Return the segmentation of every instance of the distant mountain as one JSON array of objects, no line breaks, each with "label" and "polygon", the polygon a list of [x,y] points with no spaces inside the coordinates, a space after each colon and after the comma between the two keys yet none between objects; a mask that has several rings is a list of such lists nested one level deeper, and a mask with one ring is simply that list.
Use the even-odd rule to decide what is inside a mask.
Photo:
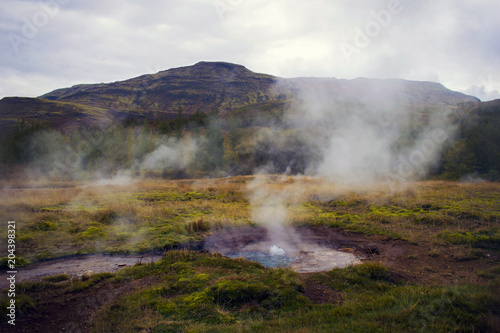
[{"label": "distant mountain", "polygon": [[53,91],[36,98],[5,98],[0,101],[0,127],[3,127],[22,117],[28,120],[46,119],[57,124],[104,124],[127,117],[155,119],[173,118],[180,107],[186,115],[197,111],[207,112],[219,109],[222,114],[236,110],[239,114],[247,112],[266,112],[270,110],[283,109],[283,106],[301,102],[305,94],[311,96],[325,95],[340,103],[357,103],[383,105],[389,103],[417,109],[447,107],[454,108],[463,103],[479,103],[477,98],[447,89],[439,83],[410,81],[398,79],[373,79],[361,78],[350,80],[330,78],[295,78],[287,79],[265,74],[255,73],[240,65],[222,62],[200,62],[195,65],[171,69],[154,74],[141,76],[127,80],[109,83],[78,85]]},{"label": "distant mountain", "polygon": [[194,113],[197,109],[201,112],[207,112],[217,109],[230,110],[244,106],[277,100],[271,89],[276,80],[274,76],[255,73],[240,65],[220,62],[201,62],[191,66],[176,68],[160,72],[156,74],[140,76],[129,80],[105,84],[79,85],[70,88],[60,89],[41,96],[41,98],[57,101],[69,102],[118,111],[131,111],[140,113],[146,111],[154,115],[163,114],[175,114],[180,106],[187,114]]}]

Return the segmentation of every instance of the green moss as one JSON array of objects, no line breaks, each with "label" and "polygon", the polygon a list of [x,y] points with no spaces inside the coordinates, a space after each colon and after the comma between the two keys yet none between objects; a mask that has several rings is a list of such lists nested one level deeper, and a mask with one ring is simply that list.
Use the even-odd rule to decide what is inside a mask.
[{"label": "green moss", "polygon": [[496,298],[485,288],[466,285],[449,287],[419,286],[393,281],[389,270],[378,262],[367,262],[360,265],[310,275],[307,279],[328,285],[331,290],[343,293],[344,302],[339,305],[329,304],[313,305],[302,294],[301,280],[295,272],[282,269],[258,269],[239,260],[234,260],[210,254],[194,253],[187,251],[172,251],[162,262],[130,268],[126,275],[138,270],[163,277],[160,284],[124,297],[99,315],[94,325],[107,332],[110,319],[127,317],[128,321],[114,322],[113,330],[126,331],[144,315],[152,312],[161,315],[162,319],[151,324],[152,330],[169,331],[176,329],[184,331],[209,332],[262,331],[270,332],[307,331],[327,332],[344,331],[355,332],[378,331],[465,331],[473,328],[479,331],[487,331],[489,312],[499,308],[500,300]]},{"label": "green moss", "polygon": [[88,228],[83,232],[78,235],[78,239],[79,238],[83,240],[94,240],[99,238],[103,238],[107,236],[107,232],[105,231],[100,227],[94,226],[92,226]]},{"label": "green moss", "polygon": [[352,224],[359,223],[361,222],[361,218],[359,215],[347,213],[327,212],[323,212],[318,214],[318,215],[311,223],[314,225],[323,225],[334,226],[347,227]]},{"label": "green moss", "polygon": [[215,303],[225,307],[233,308],[241,306],[246,303],[253,302],[261,302],[271,297],[273,291],[270,287],[259,281],[253,282],[247,282],[235,280],[223,280],[211,287],[207,291],[211,298]]},{"label": "green moss", "polygon": [[[26,313],[36,308],[34,300],[30,297],[24,294],[20,294],[18,293],[15,298],[16,317],[22,316]],[[11,319],[7,315],[9,310],[7,308],[10,304],[11,297],[8,297],[8,293],[0,293],[0,314],[2,318],[6,318]],[[3,324],[7,326],[7,323]]]},{"label": "green moss", "polygon": [[[360,215],[356,214],[339,212],[322,211],[316,215],[318,216],[310,220],[306,221],[305,225],[312,225],[316,226],[321,225],[336,228],[346,229],[353,232],[357,232],[371,234],[384,235],[391,239],[405,239],[402,235],[396,232],[386,229],[380,227],[375,224],[369,222]],[[388,222],[377,220],[383,224]]]},{"label": "green moss", "polygon": [[453,244],[467,244],[474,247],[487,248],[491,248],[496,249],[500,248],[500,231],[492,229],[487,231],[469,232],[454,232],[446,230],[438,234],[438,238],[446,242]]},{"label": "green moss", "polygon": [[289,270],[266,270],[260,265],[244,260],[228,259],[216,254],[208,254],[189,251],[169,251],[164,259],[156,263],[143,265],[122,270],[118,275],[140,277],[155,275],[163,276],[162,284],[136,293],[132,298],[136,304],[146,304],[149,308],[157,310],[168,321],[184,321],[211,324],[225,324],[234,323],[238,318],[250,315],[256,311],[260,313],[273,312],[288,308],[293,309],[309,304],[309,301],[300,294],[302,287],[300,279],[297,274]]},{"label": "green moss", "polygon": [[177,281],[168,286],[162,289],[165,294],[181,293],[182,294],[199,290],[210,280],[210,275],[206,274],[197,274],[193,269],[187,269],[180,272],[177,278]]},{"label": "green moss", "polygon": [[402,218],[406,218],[415,216],[418,212],[414,210],[410,210],[403,208],[395,206],[370,206],[369,211],[374,215],[378,215],[386,217]]}]

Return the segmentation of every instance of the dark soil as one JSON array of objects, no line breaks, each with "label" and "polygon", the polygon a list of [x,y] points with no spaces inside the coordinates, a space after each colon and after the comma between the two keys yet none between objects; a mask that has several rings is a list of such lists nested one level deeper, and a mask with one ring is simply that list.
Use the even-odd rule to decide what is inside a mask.
[{"label": "dark soil", "polygon": [[15,327],[9,325],[3,332],[60,332],[83,333],[90,332],[91,325],[93,320],[100,309],[105,306],[112,303],[118,296],[122,296],[127,293],[149,286],[157,281],[151,278],[126,281],[118,284],[107,281],[102,282],[92,287],[79,292],[61,295],[59,292],[56,297],[51,297],[50,293],[46,293],[41,302],[37,305],[36,310],[32,311],[20,316],[16,321]]}]

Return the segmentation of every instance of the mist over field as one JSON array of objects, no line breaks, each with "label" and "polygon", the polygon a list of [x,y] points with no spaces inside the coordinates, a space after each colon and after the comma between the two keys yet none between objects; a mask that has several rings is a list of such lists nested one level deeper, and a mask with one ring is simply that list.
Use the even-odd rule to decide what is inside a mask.
[{"label": "mist over field", "polygon": [[[282,123],[271,125],[272,131],[265,131],[265,141],[269,156],[274,156],[265,166],[257,169],[255,173],[262,174],[280,172],[285,175],[297,173],[320,178],[334,186],[350,191],[366,191],[374,188],[395,191],[406,189],[411,182],[426,178],[430,171],[438,166],[442,150],[452,141],[457,130],[450,117],[451,110],[443,108],[431,111],[426,122],[417,127],[415,123],[415,110],[400,99],[406,84],[402,81],[390,81],[391,90],[383,89],[374,83],[355,91],[346,91],[342,94],[335,94],[335,82],[321,84],[309,79],[297,79],[292,88],[297,100],[285,109]],[[284,184],[279,190],[272,188],[261,179],[257,178],[247,186],[254,222],[267,228],[271,239],[277,243],[286,238],[287,226],[290,222],[288,207],[292,201],[304,200],[301,179],[297,179],[294,185]],[[290,81],[278,81],[273,89],[279,92],[290,89]],[[350,98],[349,93],[356,95],[356,99]]]}]

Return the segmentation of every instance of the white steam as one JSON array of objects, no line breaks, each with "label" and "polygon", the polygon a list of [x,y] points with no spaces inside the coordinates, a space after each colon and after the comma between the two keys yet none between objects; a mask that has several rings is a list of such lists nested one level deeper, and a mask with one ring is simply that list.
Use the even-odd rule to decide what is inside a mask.
[{"label": "white steam", "polygon": [[[296,129],[303,137],[307,137],[309,146],[316,148],[320,155],[318,160],[308,166],[306,173],[309,175],[325,177],[339,184],[357,186],[368,186],[377,183],[385,182],[389,179],[396,179],[400,182],[408,182],[424,178],[437,163],[438,156],[447,140],[454,135],[456,129],[447,118],[451,110],[443,107],[430,108],[416,105],[425,105],[421,102],[415,104],[404,81],[394,80],[371,82],[358,79],[342,85],[335,84],[336,80],[327,81],[321,86],[315,86],[306,81],[296,81],[293,91],[299,102],[293,104],[285,115],[287,126]],[[281,91],[290,88],[288,82],[278,82],[276,90]]]},{"label": "white steam", "polygon": [[171,139],[166,142],[161,144],[152,152],[147,155],[146,156],[141,164],[141,169],[147,169],[152,170],[166,168],[171,168],[179,170],[184,169],[192,162],[198,148],[197,143],[193,140],[184,140],[182,143],[175,139]]},{"label": "white steam", "polygon": [[286,207],[286,193],[284,193],[280,190],[273,189],[270,184],[267,183],[265,177],[256,177],[248,186],[249,200],[252,208],[251,213],[251,217],[254,222],[265,227],[268,230],[270,239],[274,242],[278,243],[282,240],[285,233],[285,225],[288,219],[288,210]]},{"label": "white steam", "polygon": [[[438,163],[439,156],[444,146],[457,130],[448,117],[451,110],[444,107],[428,107],[421,101],[416,101],[405,82],[400,80],[372,81],[360,79],[340,84],[339,80],[331,79],[319,80],[298,79],[279,81],[275,88],[277,92],[291,92],[294,96],[295,100],[284,114],[284,126],[267,133],[292,133],[305,141],[305,145],[294,150],[301,150],[306,162],[305,175],[321,177],[343,188],[355,190],[382,186],[394,191],[404,188],[410,182],[424,178]],[[290,228],[287,228],[289,214],[287,204],[294,200],[300,200],[300,181],[294,187],[284,186],[273,187],[258,177],[248,187],[253,221],[267,228],[271,241],[277,245],[283,243]],[[283,146],[282,136],[275,135],[274,139],[266,138],[277,147]],[[294,164],[291,157],[286,163]],[[304,147],[309,147],[308,152]]]}]

